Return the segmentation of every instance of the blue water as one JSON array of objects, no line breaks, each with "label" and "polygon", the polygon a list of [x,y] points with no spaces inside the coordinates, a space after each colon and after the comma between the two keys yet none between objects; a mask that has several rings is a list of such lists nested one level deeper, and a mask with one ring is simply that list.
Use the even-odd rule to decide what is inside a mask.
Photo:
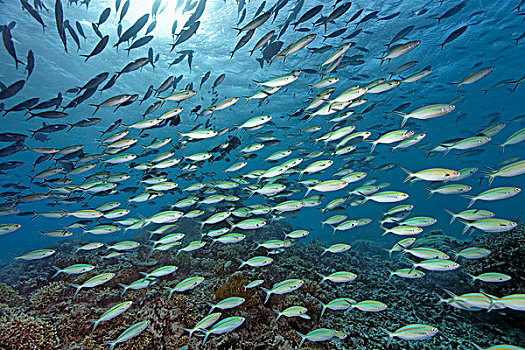
[{"label": "blue water", "polygon": [[[418,61],[417,66],[393,77],[399,80],[430,65],[433,74],[415,83],[404,83],[389,92],[364,95],[368,102],[355,108],[355,116],[372,104],[378,105],[358,121],[344,124],[356,126],[356,131],[372,131],[371,141],[386,132],[400,128],[401,117],[387,113],[403,103],[410,103],[405,113],[431,104],[448,103],[461,97],[452,113],[431,120],[410,120],[406,128],[428,135],[418,145],[392,153],[389,146],[379,144],[370,163],[359,162],[369,155],[370,145],[365,142],[358,143],[358,153],[332,158],[335,162],[327,171],[303,177],[328,181],[350,159],[354,170],[368,172],[366,179],[350,184],[344,191],[328,192],[318,208],[304,208],[293,217],[285,219],[294,229],[307,228],[311,233],[307,239],[320,239],[325,245],[367,238],[388,249],[399,237],[381,236],[382,230],[377,222],[332,236],[331,227],[321,228],[320,222],[333,214],[321,214],[320,208],[370,179],[391,184],[387,189],[405,192],[411,196],[407,201],[394,204],[368,202],[360,206],[348,206],[343,212],[351,219],[370,218],[379,221],[381,213],[398,204],[414,204],[411,216],[432,216],[438,221],[424,231],[442,230],[445,234],[460,238],[463,225],[457,222],[451,225],[444,209],[456,212],[466,209],[469,200],[458,195],[428,195],[426,182],[402,183],[406,175],[399,167],[415,171],[437,167],[457,170],[471,166],[481,168],[477,174],[461,182],[474,188],[467,194],[474,195],[492,187],[508,186],[525,187],[525,176],[497,178],[490,187],[480,171],[499,168],[498,162],[515,157],[522,161],[524,143],[506,147],[504,154],[497,145],[525,126],[525,119],[513,120],[524,112],[525,88],[509,82],[522,78],[525,40],[516,42],[524,30],[523,17],[514,9],[518,1],[494,2],[471,0],[456,14],[438,23],[436,19],[460,1],[382,1],[353,1],[351,9],[324,30],[322,26],[311,27],[319,15],[297,27],[313,29],[308,33],[294,32],[291,25],[280,38],[286,47],[310,32],[318,36],[307,48],[317,48],[327,44],[339,47],[342,38],[354,31],[358,20],[373,10],[379,11],[378,18],[400,11],[399,16],[389,20],[372,19],[359,25],[363,31],[349,41],[356,42],[344,56],[363,55],[364,64],[347,66],[330,75],[341,78],[332,97],[355,85],[363,86],[376,78],[388,78],[393,70],[410,61]],[[140,70],[122,75],[111,89],[97,93],[76,108],[66,110],[67,118],[54,120],[26,119],[24,112],[11,112],[1,119],[1,132],[27,133],[42,126],[42,121],[50,123],[73,123],[93,115],[95,105],[117,94],[139,94],[139,101],[150,85],[157,87],[169,76],[184,75],[174,91],[181,91],[190,82],[198,94],[182,103],[181,125],[146,130],[141,138],[135,129],[127,137],[139,137],[139,144],[149,145],[154,138],[172,137],[177,146],[178,130],[186,132],[203,126],[209,116],[196,117],[189,112],[197,105],[210,106],[213,99],[248,96],[257,91],[253,80],[265,81],[297,69],[317,70],[332,50],[313,54],[305,48],[261,69],[255,58],[262,57],[259,49],[250,57],[250,51],[261,36],[274,28],[277,33],[300,1],[288,1],[272,23],[273,17],[257,29],[251,40],[230,59],[231,52],[244,33],[237,37],[238,5],[235,1],[208,0],[196,34],[170,52],[172,21],[178,20],[177,34],[193,11],[182,13],[185,3],[175,12],[176,1],[162,0],[152,42],[127,54],[125,43],[116,49],[118,19],[114,1],[92,1],[88,6],[63,2],[65,20],[81,23],[88,39],[80,38],[80,51],[67,31],[68,50],[66,54],[57,33],[53,1],[43,1],[50,11],[39,11],[46,25],[45,29],[14,0],[0,2],[0,24],[17,23],[11,30],[18,58],[25,62],[28,50],[33,50],[36,60],[35,69],[22,90],[15,96],[1,101],[7,109],[29,98],[39,97],[41,102],[63,93],[62,107],[77,95],[65,91],[83,85],[97,74],[108,71],[112,75],[137,58],[147,57],[149,47],[160,56],[154,68],[149,63]],[[181,167],[167,168],[168,178],[183,188],[192,183],[228,179],[222,170],[238,161],[239,149],[256,142],[256,132],[270,132],[281,143],[261,149],[239,174],[276,165],[262,165],[262,159],[277,151],[291,148],[299,140],[311,151],[323,150],[323,142],[314,144],[311,139],[331,130],[324,116],[316,116],[309,122],[289,115],[306,106],[318,90],[309,93],[307,85],[319,81],[320,75],[303,72],[298,80],[273,95],[259,108],[257,99],[247,103],[242,99],[232,107],[215,113],[211,118],[209,129],[231,128],[225,135],[193,143],[175,153],[176,157],[210,150],[237,133],[235,127],[254,116],[270,114],[275,125],[266,125],[258,131],[240,132],[241,145],[223,160],[201,164],[196,174],[215,172],[215,177],[202,176],[202,181],[177,179]],[[151,98],[139,105],[138,101],[117,111],[102,107],[95,115],[103,120],[97,125],[49,134],[49,141],[43,143],[28,137],[24,143],[29,147],[63,147],[81,143],[86,154],[101,153],[98,140],[102,132],[120,117],[125,125],[138,121],[155,98]],[[11,257],[60,242],[60,238],[40,237],[39,231],[57,230],[75,221],[73,217],[59,220],[12,215],[0,217],[0,224],[22,224],[16,232],[0,237],[0,262],[9,262]],[[506,127],[487,144],[474,149],[485,151],[476,156],[460,155],[464,150],[427,157],[427,150],[447,140],[475,136],[483,129],[498,123],[506,123]],[[22,195],[46,190],[29,184],[29,176],[54,165],[51,160],[32,168],[38,154],[27,151],[4,157],[0,161],[23,161],[23,166],[0,175],[0,184],[17,183],[30,187]],[[112,173],[129,172],[131,179],[117,185],[117,194],[85,200],[88,209],[113,200],[120,202],[125,209],[128,197],[140,194],[141,189],[132,195],[120,192],[125,186],[137,186],[142,173],[124,165],[102,168],[101,164],[85,175],[108,169]],[[476,202],[474,208],[492,210],[498,218],[516,221],[525,214],[523,193],[511,198],[492,202]],[[418,39],[422,42],[416,49],[381,66],[378,57],[385,55],[386,45],[397,32],[410,25],[416,26],[399,44]],[[153,204],[139,203],[127,217],[148,217],[189,194],[179,191],[153,200]],[[2,46],[0,50],[0,81],[7,86],[26,77],[23,64],[15,69],[14,60]],[[81,54],[88,54],[100,40],[90,26],[108,6],[111,10],[110,18],[98,29],[111,38],[103,52],[85,62]],[[151,11],[152,0],[132,0],[121,25],[125,31],[142,15]],[[16,205],[20,211],[81,210],[81,204],[49,206],[51,200]],[[487,66],[495,66],[491,74],[471,85],[464,85],[460,91],[452,84]],[[295,19],[317,4],[325,4],[321,13],[326,16],[332,11],[332,3],[305,1]],[[465,33],[442,49],[440,45],[451,32],[464,25],[469,25]],[[181,50],[194,50],[191,70],[186,59],[168,68]],[[87,241],[117,241],[129,236],[118,233],[103,237],[82,236]],[[261,2],[252,1],[245,5],[247,14],[242,26],[252,19]],[[323,40],[323,36],[346,26],[348,30],[341,37]],[[222,73],[227,76],[214,95],[210,85]],[[322,130],[313,135],[299,132],[303,127],[321,125]],[[151,118],[177,106],[168,100]],[[253,196],[243,204],[268,203],[262,196]],[[365,9],[359,19],[346,25],[346,21],[361,8]],[[297,175],[289,175],[286,180],[290,189],[296,185]],[[324,156],[303,162],[300,167],[331,156],[328,150]],[[123,153],[141,154],[143,148],[136,145]],[[396,167],[386,171],[372,169],[393,162]],[[209,70],[211,76],[199,90],[200,78]],[[82,184],[83,175],[72,175],[73,184]],[[487,92],[482,92],[505,80],[510,81]],[[140,163],[155,157],[151,155],[134,161]],[[304,154],[295,150],[287,160]],[[304,191],[289,198],[303,199]],[[266,11],[277,2],[267,0]],[[142,37],[151,19],[137,37]],[[16,196],[1,199],[6,204]],[[248,192],[243,191],[236,194],[244,198]],[[75,228],[73,238],[82,232]],[[457,117],[464,113],[466,117],[458,121]],[[168,152],[169,145],[159,151]],[[171,88],[160,95],[166,96]]]},{"label": "blue water", "polygon": [[[427,136],[419,145],[434,145],[453,138],[473,136],[497,116],[493,124],[504,121],[508,126],[488,144],[481,147],[485,152],[477,157],[455,157],[454,151],[446,156],[439,154],[427,159],[425,151],[416,147],[392,155],[387,146],[379,145],[372,167],[392,162],[411,170],[438,167],[460,169],[467,166],[494,167],[498,161],[523,154],[521,145],[511,145],[503,155],[496,145],[524,125],[511,120],[522,113],[523,86],[512,92],[514,84],[507,84],[484,95],[482,91],[505,79],[519,80],[523,44],[514,42],[521,33],[521,18],[512,10],[514,3],[489,4],[482,1],[468,1],[464,9],[439,24],[433,19],[458,3],[449,0],[441,6],[436,0],[423,4],[378,1],[362,3],[356,2],[342,18],[348,19],[359,8],[376,9],[384,16],[400,11],[399,17],[384,21],[371,20],[359,25],[364,31],[351,40],[371,51],[366,53],[352,47],[346,55],[364,54],[365,64],[349,66],[333,75],[341,78],[335,93],[357,84],[364,85],[409,61],[419,61],[410,73],[431,65],[433,72],[429,77],[381,94],[367,96],[369,103],[356,108],[357,113],[373,102],[379,105],[356,123],[357,131],[368,130],[373,132],[371,139],[376,139],[378,133],[396,129],[401,118],[384,114],[403,103],[410,102],[409,111],[429,104],[449,102],[460,95],[465,97],[451,114],[432,120],[416,121],[408,125],[416,132],[426,132]],[[230,53],[240,36],[236,36],[237,7],[234,2],[208,1],[196,36],[174,49],[195,50],[191,71],[185,60],[171,68],[166,67],[177,55],[170,51],[172,19],[177,18],[180,28],[189,14],[173,13],[173,2],[164,2],[167,8],[157,16],[157,26],[151,34],[156,37],[147,45],[132,51],[128,58],[122,43],[120,51],[110,47],[116,40],[117,19],[113,2],[101,1],[85,6],[64,4],[65,18],[80,21],[88,40],[81,39],[82,48],[79,52],[68,33],[69,54],[66,54],[57,34],[53,11],[40,13],[47,26],[45,31],[16,1],[5,1],[0,16],[0,23],[17,22],[12,32],[18,56],[24,61],[28,50],[32,49],[36,57],[35,69],[28,82],[20,93],[4,102],[7,108],[36,95],[42,101],[64,93],[64,106],[76,95],[63,92],[73,87],[82,85],[100,72],[117,72],[134,59],[147,56],[149,46],[161,56],[154,70],[149,64],[140,70],[123,75],[112,88],[94,96],[69,112],[66,122],[74,122],[92,115],[94,108],[87,103],[99,103],[114,95],[127,93],[143,95],[151,83],[158,87],[169,75],[184,75],[177,91],[192,81],[197,88],[202,74],[211,70],[211,76],[195,97],[180,104],[185,108],[179,130],[189,131],[206,116],[196,122],[188,113],[195,105],[211,105],[210,87],[217,76],[225,72],[226,78],[217,90],[219,98],[250,95],[255,87],[253,80],[264,80],[287,73],[293,69],[315,69],[330,52],[312,55],[304,49],[289,56],[285,63],[278,61],[261,69],[249,51],[261,35],[282,25],[293,6],[290,1],[271,24],[271,19],[258,29],[250,42],[230,59]],[[269,102],[258,109],[256,100],[245,106],[242,100],[230,109],[217,112],[212,119],[212,128],[216,130],[240,123],[252,116],[270,114],[277,126],[294,126],[327,125],[318,117],[308,123],[287,119],[286,115],[306,106],[308,85],[317,82],[317,74],[302,74],[298,81],[269,98]],[[459,223],[449,227],[444,208],[454,211],[463,209],[468,200],[455,196],[435,195],[429,199],[420,182],[411,187],[401,182],[405,175],[398,167],[385,172],[377,171],[367,177],[391,183],[390,189],[408,192],[415,209],[412,214],[434,216],[439,222],[431,228],[458,236],[462,228]],[[50,134],[50,141],[45,144],[28,138],[27,146],[63,147],[73,144],[84,144],[86,154],[100,151],[96,139],[115,119],[122,118],[124,123],[136,122],[151,103],[151,99],[139,106],[137,102],[112,114],[112,108],[101,108],[96,115],[104,120],[95,126]],[[1,258],[8,259],[7,253],[17,254],[55,242],[53,238],[36,239],[40,230],[58,229],[62,223],[72,221],[40,218],[31,221],[23,217],[1,217],[4,223],[20,223],[23,227],[14,234],[2,237]],[[422,41],[418,48],[380,67],[377,58],[383,54],[384,46],[398,31],[408,25],[417,27],[405,39]],[[110,36],[110,42],[103,52],[86,63],[78,54],[88,54],[100,40],[89,26],[107,6],[113,9],[108,20],[99,29]],[[501,202],[479,202],[476,207],[494,210],[501,218],[515,219],[523,214],[522,195]],[[25,165],[2,176],[2,183],[14,182],[29,183],[24,175],[33,173],[31,165],[38,155],[25,151],[1,160],[23,160]],[[39,118],[26,121],[23,112],[11,112],[3,119],[2,131],[23,133],[41,126]],[[24,65],[14,70],[14,62],[5,49],[0,51],[1,59],[0,80],[7,85],[24,77]],[[323,239],[331,230],[320,231],[318,223],[322,218],[318,209],[304,209],[291,223],[295,225],[307,222],[313,233],[311,237]],[[378,218],[378,210],[388,210],[388,205],[369,202],[362,206],[349,208],[349,218]],[[476,63],[479,69],[491,65],[495,67],[492,73],[474,85],[464,86],[460,92],[449,82],[457,82],[474,72]],[[259,157],[265,157],[280,149],[285,149],[298,140],[271,126],[266,126],[281,143],[258,151]],[[150,9],[149,2],[132,2],[122,23],[124,30]],[[188,145],[184,154],[206,151],[225,140],[224,136]],[[465,24],[469,25],[468,31],[441,50],[439,45],[452,31]],[[139,142],[148,145],[152,137],[178,137],[173,127],[165,127],[149,132],[152,136]],[[351,232],[381,242],[380,230],[368,225]],[[461,183],[473,185],[472,194],[488,188],[485,180],[479,185],[480,172]],[[287,46],[304,35],[290,27],[281,38]],[[149,215],[159,211],[157,207],[141,203],[131,214]],[[523,177],[496,179],[495,185],[523,186]],[[49,211],[45,201],[20,205],[21,210]],[[126,201],[122,195],[90,200],[89,206],[94,207],[107,201]],[[221,161],[204,165],[206,171],[219,173],[228,163]],[[318,37],[308,47],[321,47],[323,27],[314,27]],[[249,161],[243,173],[261,168],[258,160]],[[259,2],[246,5],[248,19],[257,10]],[[342,19],[328,25],[328,34],[343,26]],[[242,147],[254,142],[249,133],[241,134]],[[156,200],[159,205],[175,201],[170,195]],[[335,37],[324,42],[338,47],[341,40]],[[332,178],[328,171],[315,177],[322,180]],[[305,2],[301,14],[313,6],[315,2]],[[163,112],[176,105],[168,102],[159,111]],[[456,124],[455,119],[462,112],[468,116]],[[115,166],[110,171],[123,172],[126,166]],[[424,8],[429,10],[421,16],[411,14]],[[388,128],[376,128],[387,121],[392,121]],[[350,24],[344,36],[352,32],[356,25]],[[337,169],[343,162],[336,161],[330,170]],[[79,205],[68,205],[65,210],[79,209]],[[133,178],[121,186],[136,184]],[[329,193],[326,203],[338,195]],[[75,183],[83,179],[78,175],[72,177]],[[47,163],[38,165],[37,170],[44,170]],[[321,147],[306,145],[314,151]],[[310,21],[301,27],[311,28]],[[299,138],[306,141],[309,134]],[[181,188],[186,182],[179,179]],[[131,150],[139,153],[139,146]]]}]

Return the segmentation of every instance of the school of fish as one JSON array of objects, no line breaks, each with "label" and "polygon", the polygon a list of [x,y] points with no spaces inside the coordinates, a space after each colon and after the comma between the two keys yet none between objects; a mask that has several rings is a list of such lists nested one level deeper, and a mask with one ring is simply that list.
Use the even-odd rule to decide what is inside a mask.
[{"label": "school of fish", "polygon": [[[489,87],[485,82],[497,74],[503,76],[506,68],[474,62],[470,70],[446,77],[451,100],[436,100],[429,79],[442,74],[432,52],[453,51],[489,14],[469,1],[433,1],[426,8],[415,4],[411,13],[371,9],[362,2],[339,0],[311,4],[304,0],[218,1],[238,16],[237,28],[223,28],[236,34],[238,42],[222,41],[226,63],[197,77],[193,72],[207,56],[198,50],[205,16],[212,0],[156,0],[144,3],[140,17],[130,20],[126,16],[134,0],[118,0],[95,15],[92,23],[70,16],[72,8],[92,12],[102,6],[89,0],[12,0],[20,11],[0,14],[4,50],[0,72],[0,110],[4,119],[16,120],[16,130],[1,126],[0,171],[2,192],[0,236],[26,234],[26,228],[49,238],[62,239],[81,236],[87,243],[76,247],[74,253],[99,252],[106,259],[118,259],[146,245],[151,256],[170,253],[172,264],[150,268],[139,280],[119,282],[122,301],[91,322],[95,333],[105,321],[123,329],[119,337],[106,340],[110,350],[147,330],[151,320],[138,318],[133,325],[119,325],[117,316],[141,305],[127,296],[130,290],[161,288],[167,301],[179,293],[189,293],[206,279],[197,271],[192,275],[178,275],[177,257],[199,251],[213,258],[213,249],[221,244],[242,244],[247,236],[257,237],[257,230],[277,220],[290,220],[295,229],[280,236],[245,248],[246,255],[231,257],[240,269],[263,269],[280,257],[280,253],[310,235],[337,239],[317,255],[344,254],[351,249],[348,230],[365,226],[377,240],[386,235],[399,235],[399,241],[388,250],[391,257],[403,255],[406,267],[385,274],[385,282],[392,278],[417,279],[433,273],[458,273],[463,259],[483,259],[493,252],[483,247],[470,247],[456,253],[419,245],[417,237],[439,221],[435,212],[410,202],[413,195],[423,193],[450,215],[450,222],[440,222],[442,228],[461,226],[463,234],[497,234],[515,229],[519,223],[505,211],[491,211],[489,202],[520,198],[525,170],[523,151],[525,115],[513,116],[497,112],[485,119],[469,114],[469,99],[498,89],[523,98],[522,76],[509,77]],[[21,52],[17,34],[23,25],[31,26],[35,40],[42,36],[51,37],[72,63],[87,68],[112,49],[129,62],[118,71],[99,72],[83,84],[49,96],[20,97],[34,81],[33,70],[45,69],[41,51]],[[481,287],[471,293],[459,295],[446,289],[438,302],[460,310],[495,312],[506,309],[525,311],[525,290],[511,295],[490,295]],[[232,297],[209,304],[209,311],[196,325],[186,325],[189,336],[202,335],[202,343],[243,326],[246,318],[239,315],[224,317],[223,312],[246,303],[243,297]],[[295,316],[309,322],[309,310],[300,304],[276,311],[271,306],[272,296],[295,292],[306,282],[292,274],[287,279],[255,280],[244,287],[262,293],[265,306],[276,312],[276,323]],[[65,275],[79,275],[71,290],[71,304],[87,290],[106,284],[119,275],[80,262],[69,266],[56,266],[53,281]],[[384,330],[386,349],[394,341],[424,341],[440,332],[434,325],[422,323]],[[354,300],[349,296],[322,303],[321,318],[327,311],[356,310],[374,313],[387,309],[390,300]],[[372,24],[390,23],[396,31],[382,34],[384,50],[372,51],[357,42]],[[250,95],[228,93],[226,87],[236,61],[255,61],[254,71],[239,72]],[[299,334],[297,343],[343,340],[349,335],[337,329],[320,328]],[[159,80],[141,76],[142,93],[120,82],[127,76],[154,69],[182,72]],[[319,275],[318,283],[352,283],[362,272],[348,265],[348,270]],[[426,17],[429,24],[443,26],[441,39],[432,43],[418,38],[424,28],[412,24],[413,19]],[[473,283],[512,283],[514,278],[503,271],[485,271],[469,276]],[[32,251],[11,251],[16,263],[53,257],[57,251],[44,246]],[[199,241],[189,241],[175,223],[190,218],[203,235]],[[157,19],[164,13],[174,12],[170,38],[157,37]],[[475,349],[522,349],[518,344],[472,344]],[[123,236],[135,231],[148,231],[150,240],[138,242]],[[512,1],[512,16],[525,16],[525,1]],[[453,210],[443,198],[453,198],[463,204],[462,210]],[[272,103],[281,99],[294,110],[271,109]],[[424,92],[425,97],[409,103],[412,88]],[[468,129],[465,136],[451,138],[459,123]],[[312,228],[297,219],[319,214]],[[364,63],[375,66],[373,75],[357,72]],[[447,129],[431,128],[434,117],[445,121]],[[410,55],[427,49],[424,63],[414,60]],[[453,157],[464,160],[465,167],[449,166]],[[368,216],[355,216],[355,208],[367,208]],[[525,32],[511,39],[514,48],[524,36]],[[77,142],[89,133],[91,142]],[[376,178],[386,176],[392,181],[382,183]],[[377,163],[389,158],[407,160]],[[158,280],[174,280],[159,287]],[[27,217],[21,224],[11,218]],[[424,144],[425,138],[442,140]],[[475,165],[468,159],[479,156]]]}]

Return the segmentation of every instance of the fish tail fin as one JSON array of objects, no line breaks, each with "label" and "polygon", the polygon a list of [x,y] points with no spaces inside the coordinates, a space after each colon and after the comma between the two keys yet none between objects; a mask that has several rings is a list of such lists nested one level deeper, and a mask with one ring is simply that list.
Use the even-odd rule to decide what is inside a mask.
[{"label": "fish tail fin", "polygon": [[228,232],[230,232],[236,227],[234,222],[232,220],[228,219],[224,220],[230,225],[230,228]]},{"label": "fish tail fin", "polygon": [[469,208],[474,204],[477,199],[475,196],[465,195],[460,195],[465,198],[471,199],[471,200],[468,205],[467,208]]},{"label": "fish tail fin", "polygon": [[91,106],[96,107],[95,112],[94,110],[93,115],[96,114],[100,107],[100,105],[92,104],[88,104]]},{"label": "fish tail fin", "polygon": [[448,295],[454,299],[458,296],[452,292],[451,291],[447,289],[443,289]]},{"label": "fish tail fin", "polygon": [[56,270],[56,273],[50,278],[52,279],[54,278],[62,272],[63,271],[59,268],[55,266],[52,266],[52,268]]},{"label": "fish tail fin", "polygon": [[256,61],[259,62],[260,67],[263,68],[264,63],[264,59],[262,58],[256,58]]},{"label": "fish tail fin", "polygon": [[310,192],[311,192],[313,188],[311,187],[309,187],[306,192],[304,197],[307,197]]},{"label": "fish tail fin", "polygon": [[327,305],[321,302],[322,306],[322,310],[319,318],[323,318],[322,317],[324,314],[326,310],[327,306]]},{"label": "fish tail fin", "polygon": [[207,302],[207,305],[210,306],[210,310],[208,314],[209,316],[215,308],[216,306],[213,304],[209,302]]},{"label": "fish tail fin", "polygon": [[128,288],[129,287],[124,284],[119,283],[119,287],[120,285],[123,289],[122,293],[121,291],[121,296],[123,296],[127,290]]},{"label": "fish tail fin", "polygon": [[296,332],[301,338],[301,340],[298,346],[298,350],[301,347],[306,339],[306,336],[301,333],[297,331]]},{"label": "fish tail fin", "polygon": [[188,339],[192,339],[191,338],[193,334],[193,332],[197,331],[192,329],[183,328],[185,332],[186,331],[189,332],[189,336]]},{"label": "fish tail fin", "polygon": [[437,292],[433,292],[433,294],[438,298],[438,302],[437,300],[436,305],[439,305],[443,303],[448,303],[448,300],[442,297]]},{"label": "fish tail fin", "polygon": [[389,338],[387,343],[386,348],[388,348],[389,347],[391,343],[393,338],[393,334],[387,330],[381,327],[380,329],[387,334]]},{"label": "fish tail fin", "polygon": [[10,253],[7,254],[12,257],[13,257],[13,260],[12,260],[6,264],[4,265],[7,266],[8,266],[17,260],[19,258],[15,255]]},{"label": "fish tail fin", "polygon": [[151,245],[149,252],[148,251],[148,256],[152,255],[155,250],[156,246],[154,244],[152,247]]},{"label": "fish tail fin", "polygon": [[452,85],[457,85],[458,87],[458,91],[462,90],[461,89],[461,87],[462,83],[452,82],[453,83],[448,83]]},{"label": "fish tail fin", "polygon": [[370,153],[373,153],[377,145],[377,140],[375,141],[370,141],[371,145],[372,144],[371,148]]},{"label": "fish tail fin", "polygon": [[490,300],[490,302],[489,306],[487,310],[487,312],[491,312],[494,308],[495,307],[497,306],[496,301],[493,296],[489,295],[482,290],[480,290],[480,294],[481,293]]},{"label": "fish tail fin", "polygon": [[96,320],[92,319],[93,320],[89,320],[87,321],[93,323],[93,327],[92,331],[93,333],[98,325],[99,321],[100,320]]},{"label": "fish tail fin", "polygon": [[261,288],[266,294],[265,300],[264,303],[265,304],[267,303],[272,293],[271,291],[265,288],[261,287]]},{"label": "fish tail fin", "polygon": [[406,114],[403,118],[402,122],[401,123],[401,127],[403,127],[406,123],[410,117],[407,115]]},{"label": "fish tail fin", "polygon": [[117,343],[114,341],[104,341],[104,343],[105,343],[109,345],[110,345],[110,346],[109,350],[113,350],[115,346]]},{"label": "fish tail fin", "polygon": [[488,179],[488,184],[491,185],[497,175],[495,173],[491,173],[487,175]]},{"label": "fish tail fin", "polygon": [[428,196],[426,197],[429,198],[433,195],[434,191],[433,189],[429,187],[425,187],[429,192]]},{"label": "fish tail fin", "polygon": [[453,212],[446,209],[445,208],[445,212],[447,212],[450,216],[451,214],[451,219],[449,224],[452,224],[456,218],[455,213],[453,213]]},{"label": "fish tail fin", "polygon": [[210,331],[204,331],[205,335],[203,339],[202,345],[204,346],[204,345],[208,338],[210,333]]},{"label": "fish tail fin", "polygon": [[168,301],[170,300],[174,291],[175,290],[168,287],[162,287],[165,289],[169,291],[168,297],[167,300]]},{"label": "fish tail fin", "polygon": [[462,234],[465,234],[470,228],[471,227],[471,223],[468,221],[464,220],[460,218],[458,218],[458,222],[459,221],[465,225],[464,230],[463,228]]},{"label": "fish tail fin", "polygon": [[18,64],[21,63],[19,64],[25,65],[24,63],[17,58],[15,58],[15,65],[17,70],[18,68]]},{"label": "fish tail fin", "polygon": [[405,261],[411,264],[412,264],[412,266],[410,270],[411,273],[416,267],[416,263],[412,260],[408,258],[404,258]]},{"label": "fish tail fin", "polygon": [[76,288],[76,290],[73,296],[73,300],[74,299],[82,288],[82,286],[77,284],[70,284],[71,287]]},{"label": "fish tail fin", "polygon": [[395,244],[398,246],[402,249],[402,253],[401,254],[403,255],[408,253],[409,252],[407,248],[401,244],[399,243]]},{"label": "fish tail fin", "polygon": [[180,134],[179,138],[177,140],[179,141],[184,138],[184,135],[182,131],[176,129],[175,131]]},{"label": "fish tail fin", "polygon": [[277,322],[282,315],[278,310],[272,309],[272,311],[273,311],[277,314],[277,318],[272,322]]},{"label": "fish tail fin", "polygon": [[400,167],[407,175],[408,173],[408,175],[403,182],[404,183],[408,181],[413,178],[413,173],[410,171],[402,167]]},{"label": "fish tail fin", "polygon": [[238,261],[242,264],[237,268],[240,269],[246,265],[246,262],[241,259],[237,259],[237,261]]},{"label": "fish tail fin", "polygon": [[476,276],[473,275],[467,272],[464,273],[471,278],[471,281],[469,281],[470,284],[474,284],[475,280],[477,279]]},{"label": "fish tail fin", "polygon": [[36,113],[34,113],[29,110],[26,112],[26,113],[30,115],[26,120],[26,121],[31,119],[35,117],[36,115]]}]

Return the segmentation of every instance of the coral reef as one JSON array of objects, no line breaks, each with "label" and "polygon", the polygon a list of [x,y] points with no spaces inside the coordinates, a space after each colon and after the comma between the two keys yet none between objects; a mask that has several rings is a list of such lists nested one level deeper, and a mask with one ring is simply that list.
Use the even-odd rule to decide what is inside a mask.
[{"label": "coral reef", "polygon": [[7,350],[19,350],[23,349],[54,350],[59,348],[60,341],[57,332],[51,324],[43,322],[33,317],[21,314],[19,315],[4,316],[0,317],[0,348]]},{"label": "coral reef", "polygon": [[255,300],[250,300],[254,292],[250,289],[245,290],[244,286],[248,284],[250,281],[245,281],[241,272],[236,272],[230,276],[224,284],[218,287],[215,291],[215,300],[220,301],[226,298],[231,297],[242,297],[246,300],[243,306],[245,307],[254,305]]},{"label": "coral reef", "polygon": [[14,307],[22,303],[23,302],[23,298],[19,295],[19,293],[10,286],[5,283],[0,283],[0,305],[4,305],[4,307]]},{"label": "coral reef", "polygon": [[[524,292],[525,281],[519,277],[525,269],[525,234],[523,226],[506,233],[477,236],[466,242],[435,231],[418,238],[417,245],[434,247],[451,254],[469,246],[484,247],[494,251],[488,258],[477,260],[458,259],[462,268],[451,272],[428,272],[423,279],[407,280],[394,277],[389,280],[389,270],[410,267],[405,258],[397,252],[390,259],[385,249],[391,246],[360,238],[352,243],[352,250],[341,254],[326,254],[319,260],[325,246],[318,241],[296,241],[293,246],[276,255],[272,264],[261,268],[244,267],[240,271],[238,260],[266,253],[255,243],[280,236],[287,227],[273,222],[249,236],[240,244],[226,245],[218,243],[193,252],[183,252],[176,257],[176,249],[150,254],[146,246],[125,254],[122,259],[102,259],[100,254],[89,252],[74,253],[74,247],[82,242],[57,243],[57,255],[47,261],[15,262],[0,269],[0,303],[0,350],[45,349],[107,349],[106,341],[115,339],[129,326],[141,320],[151,320],[148,329],[139,336],[117,346],[118,350],[189,349],[284,350],[297,348],[300,338],[296,332],[306,333],[315,328],[325,327],[347,332],[347,339],[318,343],[306,341],[303,349],[384,349],[387,338],[382,328],[392,330],[410,323],[424,323],[436,326],[440,331],[438,336],[416,343],[394,341],[391,349],[472,349],[472,344],[519,343],[525,337],[524,314],[514,310],[469,312],[456,309],[439,302],[438,294],[445,298],[444,288],[459,294],[481,290],[498,295]],[[209,312],[209,305],[231,296],[241,296],[247,301],[236,309],[222,310],[223,317],[241,316],[247,319],[241,327],[226,335],[212,335],[202,347],[202,333],[196,332],[190,340],[185,329],[191,328]],[[93,275],[60,275],[51,281],[51,265],[66,266],[81,262],[97,265],[97,272],[115,272],[115,278],[103,286],[83,290],[73,299],[74,289],[69,284],[83,282]],[[354,309],[346,311],[329,310],[320,318],[322,304],[341,297],[348,297],[358,301],[371,299],[385,302],[389,307],[380,313],[369,313]],[[273,284],[290,278],[299,278],[306,281],[301,288],[291,294],[275,295],[264,305],[265,293],[259,288],[245,290],[243,286],[256,279],[265,280],[264,287],[271,288]],[[122,298],[119,283],[128,284],[142,277],[141,272],[147,272],[161,265],[177,265],[177,273],[161,278],[147,289],[129,290]],[[513,277],[511,282],[495,286],[478,282],[471,284],[467,273],[476,274],[488,271],[505,272]],[[131,308],[114,319],[100,323],[93,333],[91,320],[99,318],[108,308],[127,300],[133,301]],[[165,287],[172,287],[182,279],[196,275],[204,277],[204,281],[194,289],[174,294],[168,302]],[[276,323],[276,312],[294,305],[307,307],[311,319],[281,317]],[[327,275],[336,271],[351,271],[359,276],[349,283],[321,282],[321,275]],[[200,234],[190,220],[182,220],[176,230],[185,233],[188,240],[200,240]],[[149,237],[143,232],[138,232],[132,239],[143,240]]]}]

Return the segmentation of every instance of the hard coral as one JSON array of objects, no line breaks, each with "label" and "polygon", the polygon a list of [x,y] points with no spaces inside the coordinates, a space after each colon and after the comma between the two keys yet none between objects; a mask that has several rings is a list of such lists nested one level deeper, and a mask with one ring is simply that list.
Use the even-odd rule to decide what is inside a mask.
[{"label": "hard coral", "polygon": [[29,350],[33,349],[44,350],[53,350],[59,348],[59,340],[55,328],[51,325],[26,315],[21,315],[13,317],[4,317],[0,318],[0,348],[7,350]]},{"label": "hard coral", "polygon": [[238,272],[230,276],[224,284],[216,289],[215,294],[215,298],[219,301],[229,297],[237,296],[238,297],[242,297],[249,301],[253,293],[250,288],[245,291],[244,286],[249,283],[244,280],[242,273]]},{"label": "hard coral", "polygon": [[59,295],[67,294],[68,289],[73,289],[68,286],[66,282],[60,281],[58,282],[53,282],[48,285],[42,287],[32,294],[30,300],[34,308],[39,309],[46,309],[56,303],[57,297]]},{"label": "hard coral", "polygon": [[18,292],[8,285],[4,283],[0,283],[0,304],[6,304],[11,307],[21,304],[21,299],[22,299]]}]

